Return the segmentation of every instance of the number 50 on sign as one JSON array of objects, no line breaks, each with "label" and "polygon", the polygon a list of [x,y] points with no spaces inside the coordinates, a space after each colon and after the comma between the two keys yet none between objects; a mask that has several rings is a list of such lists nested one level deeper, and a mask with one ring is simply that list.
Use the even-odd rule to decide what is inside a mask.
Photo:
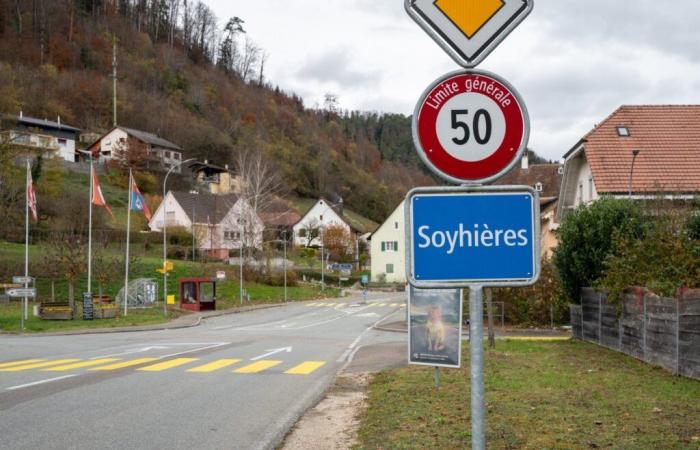
[{"label": "number 50 on sign", "polygon": [[425,91],[416,108],[413,126],[414,140],[418,153],[431,170],[448,181],[459,184],[467,183],[482,184],[496,179],[510,169],[525,151],[529,137],[529,116],[520,95],[505,81],[493,74],[476,70],[449,74],[436,81]]}]

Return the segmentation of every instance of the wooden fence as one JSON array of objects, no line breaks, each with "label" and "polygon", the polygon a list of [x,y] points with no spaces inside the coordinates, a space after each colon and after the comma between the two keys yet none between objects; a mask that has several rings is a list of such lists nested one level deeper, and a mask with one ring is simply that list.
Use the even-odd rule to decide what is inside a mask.
[{"label": "wooden fence", "polygon": [[642,288],[633,288],[623,295],[619,314],[616,306],[608,304],[606,294],[585,287],[581,293],[581,305],[571,305],[571,320],[574,338],[594,343],[629,355],[651,364],[663,367],[679,375],[700,379],[700,290],[683,290],[677,298],[662,298],[653,294]]}]

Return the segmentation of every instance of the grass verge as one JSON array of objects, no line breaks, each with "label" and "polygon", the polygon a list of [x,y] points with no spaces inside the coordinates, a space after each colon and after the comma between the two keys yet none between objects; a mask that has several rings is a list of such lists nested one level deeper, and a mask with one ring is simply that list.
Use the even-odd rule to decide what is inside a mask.
[{"label": "grass verge", "polygon": [[[599,448],[632,449],[700,449],[700,382],[677,377],[629,357],[594,345],[571,341],[547,342],[506,341],[498,342],[496,350],[486,352],[487,441],[489,449],[584,449]],[[375,376],[369,389],[369,407],[363,418],[357,448],[372,449],[461,449],[470,447],[470,421],[469,350],[465,348],[463,370],[442,370],[442,387],[434,388],[432,368],[414,366],[383,372]]]},{"label": "grass verge", "polygon": [[[119,316],[111,319],[97,319],[89,321],[78,319],[66,321],[44,320],[38,317],[33,317],[30,304],[29,318],[25,323],[25,332],[31,332],[66,331],[83,329],[125,327],[157,324],[166,322],[180,316],[181,312],[174,310],[170,310],[167,317],[164,316],[162,308],[131,309],[126,317]],[[20,313],[21,309],[19,304],[14,304],[0,307],[0,330],[18,333],[21,329],[21,318]],[[77,317],[83,317],[79,307]]]}]

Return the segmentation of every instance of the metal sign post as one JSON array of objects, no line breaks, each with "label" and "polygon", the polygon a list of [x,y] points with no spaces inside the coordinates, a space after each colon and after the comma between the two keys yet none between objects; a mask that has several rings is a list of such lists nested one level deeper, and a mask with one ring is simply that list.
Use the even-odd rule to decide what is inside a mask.
[{"label": "metal sign post", "polygon": [[[524,102],[516,90],[506,81],[492,73],[469,70],[446,74],[428,87],[421,97],[413,115],[413,137],[417,153],[432,172],[451,183],[460,184],[462,188],[418,188],[409,193],[406,200],[407,272],[411,286],[428,289],[469,288],[470,313],[471,393],[472,450],[484,450],[486,445],[485,430],[483,325],[483,287],[526,286],[536,283],[540,272],[540,236],[539,195],[530,187],[485,188],[480,185],[495,181],[511,170],[526,150],[530,131],[529,117]],[[535,0],[405,0],[405,9],[411,18],[462,67],[472,69],[487,57],[532,11]]]},{"label": "metal sign post", "polygon": [[473,285],[469,287],[470,327],[469,335],[470,343],[471,394],[471,421],[472,449],[478,449],[482,450],[486,448],[485,430],[486,426],[485,413],[485,388],[484,377],[485,367],[483,341],[483,286],[479,285]]}]

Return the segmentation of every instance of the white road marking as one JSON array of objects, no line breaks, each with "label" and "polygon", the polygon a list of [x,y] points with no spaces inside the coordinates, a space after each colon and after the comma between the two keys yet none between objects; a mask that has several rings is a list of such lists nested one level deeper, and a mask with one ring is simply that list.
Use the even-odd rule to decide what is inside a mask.
[{"label": "white road marking", "polygon": [[348,347],[344,353],[340,357],[336,362],[341,363],[348,357],[348,361],[351,361],[359,347],[356,347],[364,335],[385,319],[394,313],[393,311],[390,313],[385,315],[363,331]]},{"label": "white road marking", "polygon": [[173,353],[171,354],[159,356],[160,359],[163,359],[175,356],[201,351],[226,345],[230,344],[230,342],[223,342],[221,343],[217,343],[207,346],[193,349],[185,351]]},{"label": "white road marking", "polygon": [[266,350],[267,353],[258,356],[253,358],[250,358],[250,360],[255,361],[266,358],[267,357],[278,353],[285,352],[289,353],[291,352],[293,347],[289,346],[287,347]]},{"label": "white road marking", "polygon": [[77,376],[77,374],[73,374],[71,375],[67,375],[38,381],[21,385],[13,386],[5,389],[10,391],[38,385],[69,378]]},{"label": "white road marking", "polygon": [[137,353],[143,352],[147,352],[151,350],[158,349],[167,349],[170,347],[164,346],[148,346],[150,347],[145,347],[137,349],[129,350],[122,352],[113,354],[94,357],[89,359],[101,359],[110,357],[119,356]]}]

